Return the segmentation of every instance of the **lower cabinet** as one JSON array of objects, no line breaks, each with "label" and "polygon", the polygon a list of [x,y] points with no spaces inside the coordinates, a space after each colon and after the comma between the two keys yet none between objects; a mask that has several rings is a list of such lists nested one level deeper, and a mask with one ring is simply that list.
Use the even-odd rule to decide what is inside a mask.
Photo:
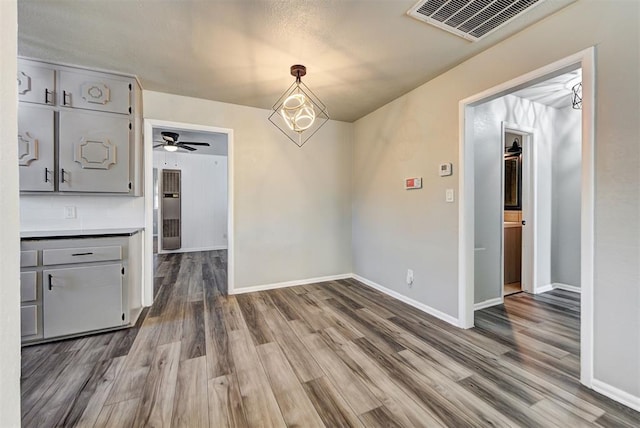
[{"label": "lower cabinet", "polygon": [[104,265],[43,270],[45,285],[43,295],[43,312],[44,338],[48,338],[77,333],[89,330],[98,330],[122,325],[125,317],[123,310],[123,281],[124,269],[122,263]]},{"label": "lower cabinet", "polygon": [[23,343],[33,343],[90,332],[127,326],[137,315],[136,309],[140,309],[139,294],[140,280],[139,269],[129,261],[138,258],[132,252],[139,251],[140,237],[136,234],[129,236],[114,236],[58,239],[31,239],[22,241],[21,266],[21,327]]}]

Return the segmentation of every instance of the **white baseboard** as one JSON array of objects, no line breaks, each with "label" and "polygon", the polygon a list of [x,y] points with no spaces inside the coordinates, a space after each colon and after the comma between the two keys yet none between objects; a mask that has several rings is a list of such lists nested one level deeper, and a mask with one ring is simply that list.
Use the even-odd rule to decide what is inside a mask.
[{"label": "white baseboard", "polygon": [[207,251],[222,250],[226,250],[228,245],[220,245],[218,246],[203,247],[195,248],[182,248],[175,250],[158,250],[158,254],[182,253],[195,252]]},{"label": "white baseboard", "polygon": [[534,291],[534,294],[539,294],[553,290],[554,287],[553,284],[547,284],[547,285],[536,287]]},{"label": "white baseboard", "polygon": [[505,298],[501,297],[497,297],[499,298],[490,299],[474,304],[474,311],[480,310],[489,307],[501,304],[503,304]]},{"label": "white baseboard", "polygon": [[581,289],[580,287],[562,283],[553,283],[552,285],[554,289],[559,289],[577,293],[581,293]]},{"label": "white baseboard", "polygon": [[460,328],[460,323],[458,319],[447,314],[422,303],[412,299],[388,288],[353,273],[352,277],[366,285],[405,303],[418,309],[426,313]]},{"label": "white baseboard", "polygon": [[344,274],[329,276],[290,281],[275,283],[253,286],[237,288],[229,291],[229,294],[241,294],[289,287],[316,283],[351,278],[352,274]]},{"label": "white baseboard", "polygon": [[592,388],[596,391],[622,404],[635,410],[640,412],[640,397],[635,396],[631,394],[614,387],[602,381],[593,378],[592,384]]}]

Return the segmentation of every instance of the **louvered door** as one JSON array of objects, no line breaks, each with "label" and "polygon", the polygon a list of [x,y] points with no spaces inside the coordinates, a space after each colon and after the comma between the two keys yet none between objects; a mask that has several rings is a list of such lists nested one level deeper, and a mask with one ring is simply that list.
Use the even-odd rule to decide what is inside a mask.
[{"label": "louvered door", "polygon": [[181,199],[180,195],[181,189],[181,170],[176,170],[164,169],[162,172],[162,250],[175,250],[181,248]]}]

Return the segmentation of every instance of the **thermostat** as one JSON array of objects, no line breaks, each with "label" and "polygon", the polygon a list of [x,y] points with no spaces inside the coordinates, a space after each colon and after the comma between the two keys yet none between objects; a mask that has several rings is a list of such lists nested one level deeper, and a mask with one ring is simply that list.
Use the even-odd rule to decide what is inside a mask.
[{"label": "thermostat", "polygon": [[452,174],[452,163],[441,163],[439,167],[439,175],[442,176],[451,176]]}]

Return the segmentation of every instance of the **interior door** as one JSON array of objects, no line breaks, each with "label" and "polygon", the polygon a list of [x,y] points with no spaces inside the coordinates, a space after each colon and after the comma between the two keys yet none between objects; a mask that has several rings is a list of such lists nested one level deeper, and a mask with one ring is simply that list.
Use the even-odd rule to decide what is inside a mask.
[{"label": "interior door", "polygon": [[59,135],[59,190],[73,192],[95,192],[126,193],[130,192],[130,167],[129,162],[130,122],[128,116],[123,116],[85,111],[65,110],[60,112]]},{"label": "interior door", "polygon": [[20,191],[53,191],[55,178],[54,165],[54,111],[47,107],[29,104],[20,103],[18,107],[18,140],[20,187]]},{"label": "interior door", "polygon": [[43,270],[43,303],[44,337],[48,338],[123,325],[122,290],[123,284],[122,263],[104,265],[53,269]]}]

